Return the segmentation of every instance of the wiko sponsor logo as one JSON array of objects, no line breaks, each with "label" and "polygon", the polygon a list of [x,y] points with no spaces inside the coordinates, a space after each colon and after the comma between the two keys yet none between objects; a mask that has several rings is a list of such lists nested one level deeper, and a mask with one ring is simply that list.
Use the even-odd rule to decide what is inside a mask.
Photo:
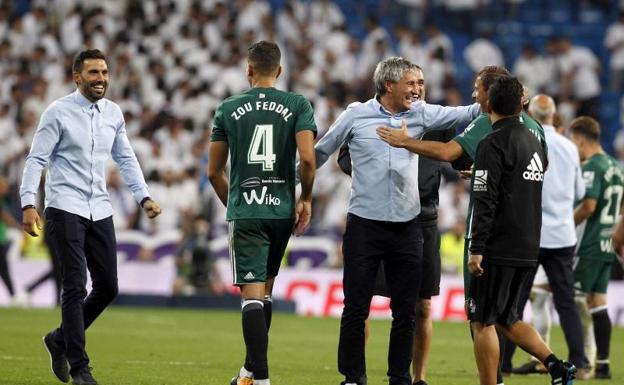
[{"label": "wiko sponsor logo", "polygon": [[531,181],[544,181],[544,172],[542,162],[537,153],[535,152],[532,157],[526,171],[524,171],[522,175],[523,179]]},{"label": "wiko sponsor logo", "polygon": [[253,177],[249,178],[240,183],[240,187],[245,188],[254,188],[260,186],[261,182],[261,179],[258,177]]},{"label": "wiko sponsor logo", "polygon": [[262,204],[271,206],[279,206],[281,202],[279,198],[275,197],[271,194],[267,194],[268,187],[263,185],[260,195],[257,194],[257,190],[251,190],[248,195],[248,192],[243,192],[243,196],[247,204],[250,205],[255,202],[257,204],[262,205]]},{"label": "wiko sponsor logo", "polygon": [[614,250],[612,244],[612,239],[610,238],[606,239],[602,239],[600,240],[600,244],[601,252],[605,253],[609,253],[614,252]]}]

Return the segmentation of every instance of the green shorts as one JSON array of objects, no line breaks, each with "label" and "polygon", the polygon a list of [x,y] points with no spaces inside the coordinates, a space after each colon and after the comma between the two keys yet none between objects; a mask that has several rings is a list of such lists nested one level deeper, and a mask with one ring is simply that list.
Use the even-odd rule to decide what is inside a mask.
[{"label": "green shorts", "polygon": [[266,282],[268,278],[275,277],[278,273],[281,261],[291,235],[294,223],[294,218],[289,219],[238,219],[229,221],[229,251],[232,267],[233,285],[241,285]]},{"label": "green shorts", "polygon": [[584,258],[579,258],[574,271],[575,279],[575,289],[583,293],[600,293],[604,294],[607,292],[607,288],[611,274],[611,270],[612,262],[608,262]]}]

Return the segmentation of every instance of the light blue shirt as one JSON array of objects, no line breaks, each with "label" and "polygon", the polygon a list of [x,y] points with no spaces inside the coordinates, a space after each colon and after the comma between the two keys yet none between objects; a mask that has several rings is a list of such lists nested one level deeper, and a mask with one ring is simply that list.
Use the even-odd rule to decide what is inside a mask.
[{"label": "light blue shirt", "polygon": [[420,201],[418,187],[418,155],[402,148],[394,148],[379,138],[375,130],[380,126],[401,128],[403,118],[407,121],[410,137],[421,137],[426,130],[443,130],[452,127],[464,127],[480,114],[479,104],[461,107],[446,107],[419,102],[413,103],[409,110],[394,115],[386,110],[375,98],[364,103],[351,105],[341,114],[315,146],[317,168],[324,164],[331,155],[346,142],[349,146],[352,163],[352,182],[349,212],[366,219],[396,222],[404,222],[414,219],[420,212]]},{"label": "light blue shirt", "polygon": [[113,212],[106,186],[105,173],[105,165],[111,155],[119,167],[122,176],[138,203],[149,194],[146,183],[136,157],[127,138],[122,111],[118,105],[107,99],[101,99],[94,104],[77,91],[56,100],[43,113],[32,143],[31,150],[26,159],[20,191],[22,207],[35,204],[35,196],[39,186],[42,170],[48,165],[45,188],[45,206],[60,209],[96,221],[111,216]]},{"label": "light blue shirt", "polygon": [[560,248],[574,246],[577,241],[574,222],[574,202],[583,198],[585,193],[585,187],[581,170],[579,154],[575,145],[568,139],[557,133],[552,125],[543,124],[548,151],[549,164],[544,176],[542,195],[542,222],[540,248]]}]

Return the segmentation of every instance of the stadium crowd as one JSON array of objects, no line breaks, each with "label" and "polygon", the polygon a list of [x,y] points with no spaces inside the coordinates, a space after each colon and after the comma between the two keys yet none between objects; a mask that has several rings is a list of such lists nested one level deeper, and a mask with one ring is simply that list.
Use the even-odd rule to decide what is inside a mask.
[{"label": "stadium crowd", "polygon": [[[506,0],[502,12],[494,14],[496,1],[421,0],[371,1],[364,5],[354,1],[284,1],[162,0],[130,1],[25,0],[0,2],[0,169],[10,186],[6,199],[7,209],[19,218],[20,206],[17,192],[25,158],[40,116],[50,102],[75,90],[70,68],[75,53],[86,47],[99,49],[107,54],[112,80],[107,96],[122,107],[129,137],[155,199],[162,204],[163,214],[152,222],[140,219],[137,206],[115,167],[110,168],[108,180],[117,229],[139,229],[149,233],[180,229],[186,234],[184,245],[192,248],[204,234],[213,237],[226,232],[223,210],[216,202],[205,175],[212,114],[223,98],[248,88],[244,70],[246,47],[261,39],[275,40],[283,50],[284,76],[278,80],[277,87],[301,93],[312,102],[321,136],[349,103],[368,99],[374,91],[369,79],[375,66],[381,59],[398,54],[422,66],[426,75],[426,97],[429,102],[455,106],[471,102],[465,90],[472,88],[472,73],[468,82],[458,76],[458,61],[475,73],[485,65],[508,65],[532,93],[544,92],[556,98],[564,127],[575,116],[583,114],[600,118],[600,95],[605,85],[621,95],[624,75],[624,10],[607,30],[603,44],[610,53],[609,72],[601,81],[600,58],[591,50],[565,37],[551,36],[541,48],[527,41],[520,56],[513,62],[492,39],[493,26],[467,22],[478,13],[493,14],[502,22],[515,20],[524,0]],[[468,199],[466,183],[448,168],[441,188],[439,226],[443,232],[442,254],[451,256],[445,269],[460,271],[462,238]],[[320,169],[315,188],[315,212],[311,234],[329,234],[337,238],[342,233],[351,181],[334,166]],[[471,40],[459,58],[447,31],[428,21],[441,15],[449,17],[448,30],[464,32]],[[611,2],[607,1],[570,2],[575,19],[581,7],[595,6],[609,18]],[[624,134],[619,133],[615,145],[620,160],[624,159]]]}]

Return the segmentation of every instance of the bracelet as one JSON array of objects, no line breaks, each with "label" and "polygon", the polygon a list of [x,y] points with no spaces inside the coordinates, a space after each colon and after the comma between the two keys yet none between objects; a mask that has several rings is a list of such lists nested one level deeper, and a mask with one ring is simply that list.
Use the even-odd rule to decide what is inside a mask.
[{"label": "bracelet", "polygon": [[146,201],[147,202],[148,200],[152,200],[151,199],[148,195],[148,197],[143,198],[140,203],[140,205],[143,209],[143,207]]},{"label": "bracelet", "polygon": [[35,205],[30,204],[22,207],[22,212],[28,209],[36,209]]}]

